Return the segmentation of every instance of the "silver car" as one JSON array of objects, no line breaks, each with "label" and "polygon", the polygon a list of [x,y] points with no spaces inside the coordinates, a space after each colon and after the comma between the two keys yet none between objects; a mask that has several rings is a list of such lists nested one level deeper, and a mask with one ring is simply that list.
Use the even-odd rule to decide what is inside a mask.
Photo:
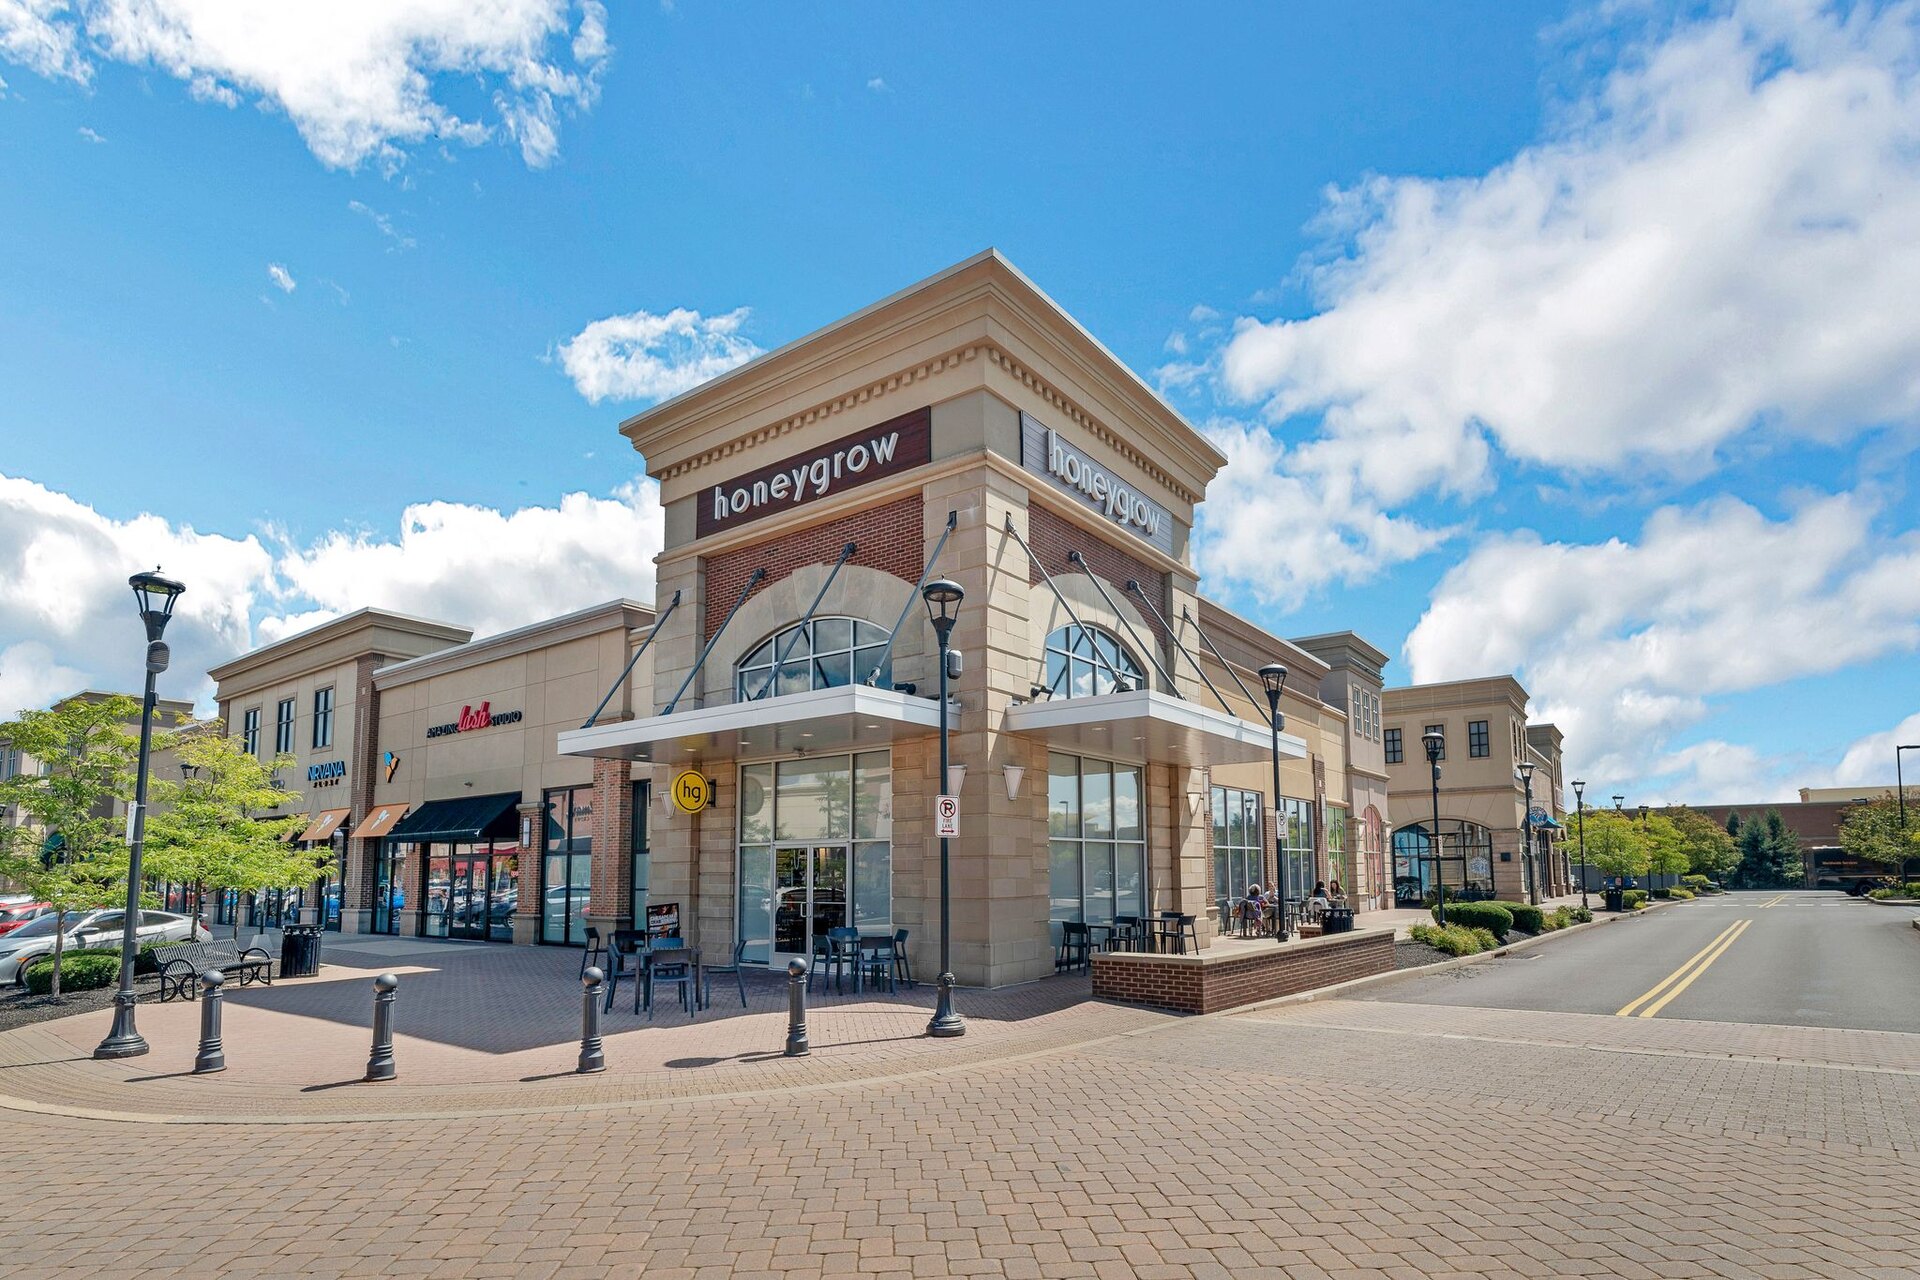
[{"label": "silver car", "polygon": [[[25,985],[23,971],[28,960],[53,954],[56,928],[65,929],[65,951],[87,947],[117,947],[120,943],[125,911],[118,909],[68,911],[58,918],[50,913],[0,937],[0,984]],[[189,941],[211,941],[211,933],[182,914],[142,910],[136,934],[141,944]]]}]

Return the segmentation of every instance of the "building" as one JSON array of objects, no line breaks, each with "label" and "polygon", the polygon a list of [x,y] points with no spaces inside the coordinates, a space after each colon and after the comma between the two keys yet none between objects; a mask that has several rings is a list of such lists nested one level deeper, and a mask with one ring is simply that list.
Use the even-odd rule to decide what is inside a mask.
[{"label": "building", "polygon": [[[1527,723],[1528,692],[1512,676],[1499,676],[1385,689],[1383,745],[1393,832],[1395,893],[1402,906],[1419,906],[1436,881],[1508,900],[1537,901],[1568,892],[1573,883],[1562,837],[1564,813],[1560,731],[1553,725]],[[1434,824],[1435,794],[1422,736],[1435,727],[1442,733],[1438,858],[1428,836]],[[1523,765],[1531,766],[1531,783],[1522,780]]]},{"label": "building", "polygon": [[[0,739],[0,780],[20,775],[42,775],[58,762],[39,761]],[[193,708],[191,702],[156,697],[153,727],[155,735],[194,723]],[[118,694],[108,691],[84,690],[62,698],[51,704],[54,710],[75,702],[99,702],[116,697],[127,697],[136,704],[135,715],[126,722],[127,731],[136,735],[139,731],[138,705],[142,699],[140,694]],[[164,776],[176,769],[169,751],[157,748],[149,761],[152,776]],[[115,799],[96,816],[123,820],[129,807],[127,801]],[[27,817],[12,806],[0,807],[0,822],[12,826],[25,825]]]},{"label": "building", "polygon": [[[289,698],[297,721],[320,687],[357,690],[342,783],[344,929],[567,945],[591,928],[676,930],[709,952],[772,965],[810,953],[829,928],[906,932],[916,971],[936,972],[941,873],[936,798],[956,799],[950,861],[953,969],[962,983],[996,985],[1052,974],[1062,924],[1178,912],[1206,946],[1249,884],[1274,885],[1283,859],[1292,895],[1338,878],[1362,906],[1389,902],[1381,651],[1347,632],[1288,643],[1204,598],[1189,546],[1195,513],[1225,457],[1008,262],[990,250],[630,419],[620,428],[660,484],[666,519],[654,606],[620,600],[495,637],[368,610],[220,667],[220,701],[242,734],[255,707],[261,740]],[[947,578],[965,591],[951,611],[951,769],[939,777],[940,659],[924,583]],[[1260,668],[1286,666],[1275,794],[1275,735]]]},{"label": "building", "polygon": [[[1877,881],[1895,873],[1896,868],[1851,857],[1840,846],[1839,831],[1848,810],[1857,804],[1896,796],[1892,785],[1864,785],[1851,787],[1798,788],[1799,802],[1761,802],[1696,806],[1699,811],[1724,826],[1735,813],[1742,823],[1764,819],[1767,812],[1776,811],[1801,844],[1806,888],[1850,889],[1861,880]],[[1906,799],[1915,821],[1920,821],[1920,787],[1907,786]]]}]

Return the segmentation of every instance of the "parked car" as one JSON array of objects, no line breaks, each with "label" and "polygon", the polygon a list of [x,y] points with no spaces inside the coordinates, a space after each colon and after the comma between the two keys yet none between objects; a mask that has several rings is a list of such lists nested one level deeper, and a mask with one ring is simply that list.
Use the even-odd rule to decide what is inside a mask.
[{"label": "parked car", "polygon": [[[10,983],[25,986],[23,969],[28,961],[53,954],[56,931],[65,931],[64,949],[118,945],[123,929],[124,911],[116,908],[66,912],[62,917],[49,912],[0,937],[0,984]],[[187,941],[211,941],[210,932],[183,915],[156,911],[142,911],[136,935],[142,944]]]},{"label": "parked car", "polygon": [[0,936],[10,932],[48,913],[52,910],[49,904],[29,901],[0,906]]}]

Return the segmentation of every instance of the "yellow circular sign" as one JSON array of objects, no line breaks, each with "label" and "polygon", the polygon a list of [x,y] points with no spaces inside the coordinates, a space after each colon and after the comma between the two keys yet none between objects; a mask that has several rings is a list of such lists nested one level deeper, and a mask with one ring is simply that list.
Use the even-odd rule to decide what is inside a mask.
[{"label": "yellow circular sign", "polygon": [[675,776],[672,781],[672,799],[677,808],[689,814],[697,813],[709,806],[712,801],[712,789],[708,779],[697,770],[687,769]]}]

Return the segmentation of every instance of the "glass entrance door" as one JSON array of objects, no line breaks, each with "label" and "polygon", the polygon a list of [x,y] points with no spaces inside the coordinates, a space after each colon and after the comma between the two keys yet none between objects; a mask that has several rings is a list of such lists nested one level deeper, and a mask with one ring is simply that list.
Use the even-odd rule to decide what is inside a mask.
[{"label": "glass entrance door", "polygon": [[490,858],[483,856],[457,856],[450,860],[450,937],[484,941],[488,935],[489,910]]},{"label": "glass entrance door", "polygon": [[810,957],[814,939],[825,936],[827,930],[848,924],[848,856],[845,844],[820,846],[779,846],[774,850],[773,885],[773,963],[779,964],[792,957]]}]

